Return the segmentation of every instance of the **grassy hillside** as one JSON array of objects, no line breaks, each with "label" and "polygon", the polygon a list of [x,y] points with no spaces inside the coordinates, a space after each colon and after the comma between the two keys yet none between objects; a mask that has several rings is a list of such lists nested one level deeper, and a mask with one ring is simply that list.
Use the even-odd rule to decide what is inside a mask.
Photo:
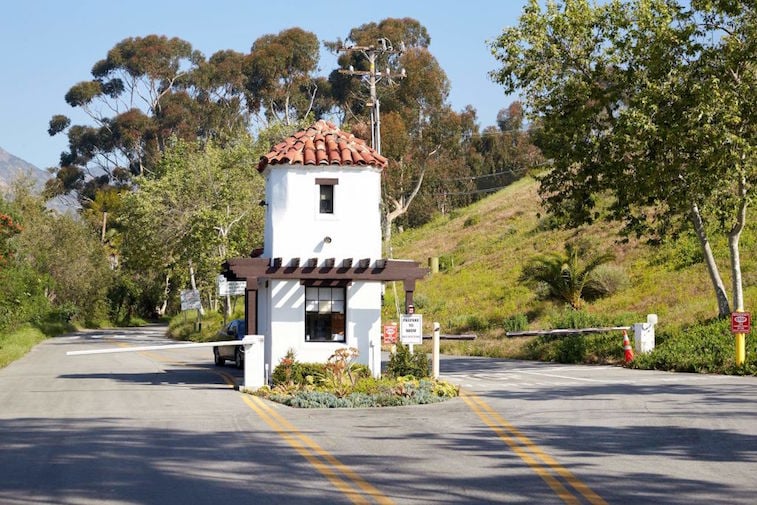
[{"label": "grassy hillside", "polygon": [[[539,203],[536,181],[527,178],[469,207],[438,218],[424,227],[394,235],[393,257],[427,262],[430,257],[440,257],[441,271],[418,283],[415,302],[417,312],[424,314],[424,323],[439,321],[445,333],[473,332],[485,337],[500,337],[515,320],[527,319],[527,327],[533,329],[557,327],[566,314],[563,306],[538,300],[533,292],[518,281],[523,264],[537,253],[562,252],[566,240],[582,237],[590,239],[599,251],[612,250],[616,256],[615,264],[623,268],[630,281],[628,287],[612,296],[587,305],[585,311],[595,319],[613,326],[645,321],[648,313],[658,313],[661,329],[673,329],[710,319],[717,315],[717,308],[709,278],[694,236],[683,237],[674,243],[654,248],[636,240],[621,245],[617,232],[618,226],[605,223],[568,231],[550,229]],[[754,307],[757,300],[757,261],[755,257],[755,228],[752,224],[744,233],[741,244],[746,310]],[[715,253],[730,296],[730,273],[725,239],[713,237]],[[385,318],[396,319],[393,292],[389,287],[386,298]]]}]

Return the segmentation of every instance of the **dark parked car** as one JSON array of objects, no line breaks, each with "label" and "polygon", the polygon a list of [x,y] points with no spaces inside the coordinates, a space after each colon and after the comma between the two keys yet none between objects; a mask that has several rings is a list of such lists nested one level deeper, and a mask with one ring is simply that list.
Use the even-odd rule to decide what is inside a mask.
[{"label": "dark parked car", "polygon": [[[243,368],[244,364],[244,347],[241,345],[228,345],[226,346],[217,346],[213,347],[214,361],[217,366],[223,366],[226,360],[234,361],[236,368]],[[230,322],[222,329],[218,333],[219,339],[224,340],[243,340],[246,330],[246,321],[243,319],[235,319]]]}]

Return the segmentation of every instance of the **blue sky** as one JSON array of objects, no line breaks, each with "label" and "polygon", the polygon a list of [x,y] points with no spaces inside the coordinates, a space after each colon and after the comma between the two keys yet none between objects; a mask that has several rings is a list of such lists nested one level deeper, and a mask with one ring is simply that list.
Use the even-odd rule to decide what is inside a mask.
[{"label": "blue sky", "polygon": [[[90,69],[118,42],[128,37],[156,34],[182,38],[208,57],[218,50],[232,49],[246,54],[257,37],[296,26],[316,34],[321,41],[347,37],[350,28],[389,17],[413,17],[425,25],[431,37],[430,50],[440,63],[451,82],[450,104],[458,111],[470,104],[476,108],[481,128],[494,124],[497,112],[516,98],[505,96],[502,87],[492,82],[487,74],[497,66],[485,41],[498,37],[504,27],[515,25],[525,0],[452,1],[448,0],[384,0],[377,2],[326,1],[180,0],[135,0],[118,2],[110,0],[25,0],[5,3],[0,28],[0,147],[42,169],[57,165],[60,152],[66,149],[65,134],[51,137],[46,132],[50,117],[55,114],[69,115],[74,123],[89,123],[83,115],[66,104],[63,97],[73,84],[91,78]],[[335,57],[322,51],[319,74],[326,75],[335,67]]]}]

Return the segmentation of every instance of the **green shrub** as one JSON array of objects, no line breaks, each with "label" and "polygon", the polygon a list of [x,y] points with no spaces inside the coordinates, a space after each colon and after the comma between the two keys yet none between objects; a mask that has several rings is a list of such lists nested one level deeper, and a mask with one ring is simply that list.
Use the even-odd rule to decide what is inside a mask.
[{"label": "green shrub", "polygon": [[502,324],[503,328],[506,332],[512,332],[525,330],[528,326],[528,319],[526,315],[522,314],[518,314],[509,317],[504,320]]},{"label": "green shrub", "polygon": [[465,228],[473,226],[480,223],[480,216],[478,215],[474,215],[465,219],[463,226]]},{"label": "green shrub", "polygon": [[404,377],[396,380],[365,378],[358,381],[354,390],[347,395],[341,396],[330,391],[301,389],[286,395],[263,387],[254,394],[266,397],[274,401],[298,408],[355,408],[395,406],[436,403],[458,395],[459,391],[457,386],[445,382],[423,379],[419,380],[411,377]]},{"label": "green shrub", "polygon": [[666,370],[683,372],[730,373],[744,373],[753,374],[757,373],[757,339],[751,334],[747,336],[747,361],[742,367],[735,367],[735,347],[734,336],[730,333],[729,320],[716,320],[667,332],[661,332],[654,350],[648,353],[637,355],[632,363],[632,367],[636,368]]},{"label": "green shrub", "polygon": [[567,307],[560,312],[556,314],[549,320],[553,328],[568,329],[576,329],[605,326],[607,323],[606,318],[588,313],[584,311],[577,310]]},{"label": "green shrub", "polygon": [[654,266],[663,266],[671,270],[678,271],[682,270],[690,266],[704,262],[704,257],[701,246],[692,231],[683,235],[674,240],[665,242],[660,247],[656,249],[654,254],[650,259],[650,264]]},{"label": "green shrub", "polygon": [[612,264],[604,264],[599,266],[590,274],[583,292],[583,296],[586,300],[591,301],[610,296],[627,288],[630,284],[628,276],[624,268],[620,266]]},{"label": "green shrub", "polygon": [[469,331],[478,332],[486,331],[492,327],[493,323],[487,317],[476,314],[463,314],[453,317],[445,326],[450,329],[453,333],[464,333]]},{"label": "green shrub", "polygon": [[[290,384],[297,386],[304,386],[309,385],[317,388],[328,379],[334,375],[327,363],[317,363],[299,362],[294,359],[294,353],[290,351],[275,368],[271,376],[271,381],[274,386]],[[353,363],[349,365],[349,373],[356,381],[363,378],[370,377],[370,369],[366,365]],[[335,386],[337,382],[341,384],[347,376],[345,371],[345,377],[341,377],[336,381],[328,381],[335,382],[332,386]]]},{"label": "green shrub", "polygon": [[0,330],[11,330],[27,322],[37,324],[47,319],[54,309],[45,295],[45,288],[49,279],[45,274],[41,274],[30,267],[19,265],[0,269],[0,317]]},{"label": "green shrub", "polygon": [[535,338],[525,345],[523,358],[564,363],[581,363],[604,364],[620,363],[623,359],[622,335],[618,332],[613,333],[589,334],[579,334],[554,337],[548,335]]},{"label": "green shrub", "polygon": [[[206,342],[215,340],[219,340],[219,331],[224,327],[224,319],[222,314],[214,311],[206,311],[205,315],[198,317],[197,310],[190,310],[178,314],[170,319],[167,334],[170,338],[183,341],[188,340],[198,342]],[[239,318],[244,318],[243,314],[235,314],[230,317],[227,317],[226,322]],[[136,318],[132,318],[128,321],[130,325],[135,324]]]},{"label": "green shrub", "polygon": [[427,355],[423,352],[419,352],[411,354],[408,347],[398,342],[395,353],[391,353],[389,361],[387,365],[387,373],[393,377],[400,377],[410,375],[417,378],[429,377],[429,361]]},{"label": "green shrub", "polygon": [[313,377],[313,382],[317,382],[326,375],[326,367],[325,363],[303,363],[295,362],[290,366],[286,363],[280,363],[274,370],[271,376],[271,381],[274,386],[283,384],[292,383],[296,385],[304,385],[308,383],[307,376]]},{"label": "green shrub", "polygon": [[557,339],[556,352],[556,361],[560,363],[582,363],[586,352],[586,343],[583,335],[570,335]]}]

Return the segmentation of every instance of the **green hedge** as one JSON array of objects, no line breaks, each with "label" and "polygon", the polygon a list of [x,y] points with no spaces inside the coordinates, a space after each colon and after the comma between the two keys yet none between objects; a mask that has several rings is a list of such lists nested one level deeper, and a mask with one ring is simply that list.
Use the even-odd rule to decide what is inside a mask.
[{"label": "green hedge", "polygon": [[757,337],[753,332],[746,337],[746,363],[740,367],[735,365],[735,337],[730,331],[730,321],[725,319],[699,324],[668,332],[660,332],[657,336],[657,345],[652,352],[636,356],[631,365],[635,368],[688,372],[744,374],[757,374]]}]

